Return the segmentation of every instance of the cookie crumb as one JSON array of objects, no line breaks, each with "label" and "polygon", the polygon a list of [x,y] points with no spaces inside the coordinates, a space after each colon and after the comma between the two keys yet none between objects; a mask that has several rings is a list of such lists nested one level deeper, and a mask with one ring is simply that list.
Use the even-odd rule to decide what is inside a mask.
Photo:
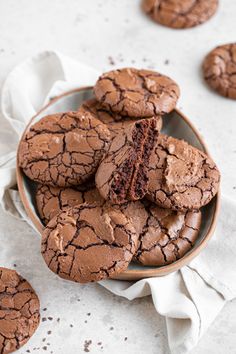
[{"label": "cookie crumb", "polygon": [[108,58],[109,64],[113,66],[114,64],[115,66],[115,62],[114,59],[110,56]]},{"label": "cookie crumb", "polygon": [[85,340],[84,345],[84,351],[86,352],[90,352],[90,348],[89,348],[92,343],[92,340]]}]

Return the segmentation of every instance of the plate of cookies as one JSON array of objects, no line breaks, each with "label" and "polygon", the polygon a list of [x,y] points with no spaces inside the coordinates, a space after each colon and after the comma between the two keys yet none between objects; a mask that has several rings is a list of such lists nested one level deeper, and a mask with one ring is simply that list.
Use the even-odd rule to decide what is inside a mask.
[{"label": "plate of cookies", "polygon": [[170,78],[155,71],[126,68],[111,71],[100,76],[94,87],[83,87],[65,93],[53,99],[32,118],[25,130],[19,144],[17,156],[17,182],[22,201],[29,217],[41,235],[41,249],[42,255],[49,269],[64,279],[82,283],[109,278],[127,280],[133,280],[164,275],[177,270],[187,264],[202,251],[213,234],[219,213],[220,195],[219,191],[220,173],[199,133],[188,118],[175,107],[181,92],[176,82]]}]

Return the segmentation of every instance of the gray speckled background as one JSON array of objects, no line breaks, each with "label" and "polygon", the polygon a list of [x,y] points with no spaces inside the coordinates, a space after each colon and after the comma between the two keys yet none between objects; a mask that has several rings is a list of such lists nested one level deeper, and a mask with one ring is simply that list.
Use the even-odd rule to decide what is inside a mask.
[{"label": "gray speckled background", "polygon": [[[209,90],[202,81],[200,73],[200,65],[205,54],[216,45],[236,40],[236,1],[228,0],[220,0],[220,8],[215,17],[204,25],[185,31],[177,31],[156,25],[141,13],[138,0],[71,0],[67,2],[60,0],[0,0],[0,88],[6,75],[19,61],[44,49],[55,49],[95,67],[102,71],[121,66],[132,66],[153,68],[171,76],[180,84],[182,91],[179,106],[198,128],[208,143],[211,153],[221,169],[223,176],[222,191],[236,198],[236,102],[221,97]],[[84,353],[86,340],[93,342],[87,346],[91,353],[126,353],[130,354],[143,353],[168,354],[166,334],[163,319],[156,314],[150,297],[131,302],[117,297],[95,284],[81,286],[60,280],[48,271],[41,258],[39,237],[24,223],[5,215],[1,212],[0,217],[0,265],[12,267],[16,263],[16,269],[30,281],[40,296],[44,320],[33,338],[18,353],[46,353],[65,354]],[[231,354],[236,353],[236,301],[227,304],[192,354],[220,353]],[[1,259],[9,259],[2,264]]]}]

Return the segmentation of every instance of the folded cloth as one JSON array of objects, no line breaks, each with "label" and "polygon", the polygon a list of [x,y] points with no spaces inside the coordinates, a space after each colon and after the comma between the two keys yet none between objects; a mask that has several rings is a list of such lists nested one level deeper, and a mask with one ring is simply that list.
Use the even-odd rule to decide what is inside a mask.
[{"label": "folded cloth", "polygon": [[[151,295],[157,312],[165,316],[170,352],[176,354],[184,354],[189,352],[197,343],[227,301],[236,297],[236,231],[235,222],[236,202],[223,195],[222,200],[221,216],[214,236],[209,243],[206,249],[187,266],[176,272],[166,276],[146,279],[135,282],[112,280],[101,281],[100,284],[114,293],[130,300],[139,297]],[[26,124],[33,115],[53,97],[67,90],[86,85],[93,85],[99,74],[96,70],[62,55],[57,52],[47,51],[29,59],[15,68],[8,76],[2,89],[0,121],[1,125],[0,138],[0,202],[4,210],[30,223],[22,206],[16,186],[15,169],[15,160],[17,144]]]}]

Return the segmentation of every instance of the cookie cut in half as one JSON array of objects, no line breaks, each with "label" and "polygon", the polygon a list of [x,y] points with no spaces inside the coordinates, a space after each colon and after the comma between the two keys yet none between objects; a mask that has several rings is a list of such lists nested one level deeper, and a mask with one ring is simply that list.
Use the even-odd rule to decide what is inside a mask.
[{"label": "cookie cut in half", "polygon": [[156,119],[145,119],[128,126],[124,133],[122,132],[115,137],[112,141],[106,156],[102,161],[97,171],[95,178],[96,185],[103,198],[110,201],[115,204],[121,204],[127,201],[135,201],[143,198],[147,192],[148,184],[148,169],[150,156],[155,145],[159,131],[156,127]]}]

